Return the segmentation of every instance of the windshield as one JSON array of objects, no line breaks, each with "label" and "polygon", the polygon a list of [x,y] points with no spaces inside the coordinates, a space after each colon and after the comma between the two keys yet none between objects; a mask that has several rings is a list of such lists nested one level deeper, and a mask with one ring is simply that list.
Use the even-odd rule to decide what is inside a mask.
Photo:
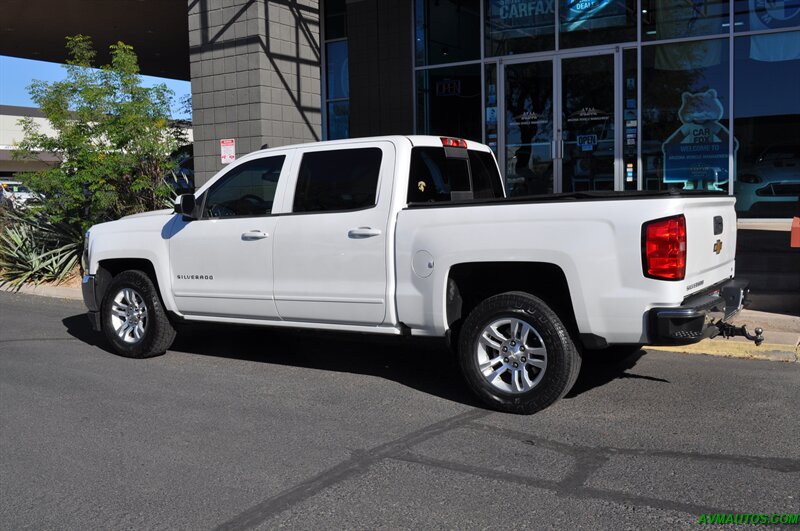
[{"label": "windshield", "polygon": [[30,193],[30,190],[26,186],[19,184],[4,183],[3,187],[6,192],[13,193]]}]

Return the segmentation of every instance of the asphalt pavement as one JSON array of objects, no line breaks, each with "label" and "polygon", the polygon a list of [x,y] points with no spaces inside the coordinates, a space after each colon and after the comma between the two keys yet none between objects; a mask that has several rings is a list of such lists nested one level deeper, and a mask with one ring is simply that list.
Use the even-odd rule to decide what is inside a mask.
[{"label": "asphalt pavement", "polygon": [[695,527],[702,513],[800,513],[800,364],[642,351],[618,363],[587,362],[569,397],[533,417],[501,414],[482,409],[465,388],[449,354],[434,343],[236,327],[203,326],[184,329],[167,355],[147,360],[130,360],[113,355],[102,337],[90,331],[81,302],[0,292],[0,529],[69,529],[482,528],[682,529]]}]

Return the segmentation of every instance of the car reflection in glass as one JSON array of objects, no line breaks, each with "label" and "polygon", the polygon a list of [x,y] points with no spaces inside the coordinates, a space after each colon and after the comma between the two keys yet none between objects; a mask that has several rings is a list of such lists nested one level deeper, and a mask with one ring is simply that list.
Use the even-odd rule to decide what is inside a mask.
[{"label": "car reflection in glass", "polygon": [[800,215],[800,146],[779,145],[768,148],[750,165],[744,165],[739,169],[735,190],[737,200],[736,209],[741,217],[791,217]]}]

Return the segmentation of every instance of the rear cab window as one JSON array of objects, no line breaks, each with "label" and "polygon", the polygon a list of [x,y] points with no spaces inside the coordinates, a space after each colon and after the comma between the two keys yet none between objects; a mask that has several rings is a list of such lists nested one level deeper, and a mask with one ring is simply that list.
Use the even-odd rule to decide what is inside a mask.
[{"label": "rear cab window", "polygon": [[412,149],[407,199],[407,203],[426,203],[481,199],[495,199],[504,197],[500,175],[493,157],[489,152],[456,148],[419,146]]}]

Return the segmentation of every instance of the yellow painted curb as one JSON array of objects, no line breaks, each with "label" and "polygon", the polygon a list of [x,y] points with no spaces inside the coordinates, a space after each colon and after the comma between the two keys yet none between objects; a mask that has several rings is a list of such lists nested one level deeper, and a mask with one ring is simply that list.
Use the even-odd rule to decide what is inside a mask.
[{"label": "yellow painted curb", "polygon": [[743,342],[721,339],[706,340],[688,345],[666,346],[644,346],[644,350],[653,350],[675,352],[690,354],[702,354],[716,356],[788,362],[798,362],[798,345],[771,343],[762,343],[759,347],[749,342]]}]

